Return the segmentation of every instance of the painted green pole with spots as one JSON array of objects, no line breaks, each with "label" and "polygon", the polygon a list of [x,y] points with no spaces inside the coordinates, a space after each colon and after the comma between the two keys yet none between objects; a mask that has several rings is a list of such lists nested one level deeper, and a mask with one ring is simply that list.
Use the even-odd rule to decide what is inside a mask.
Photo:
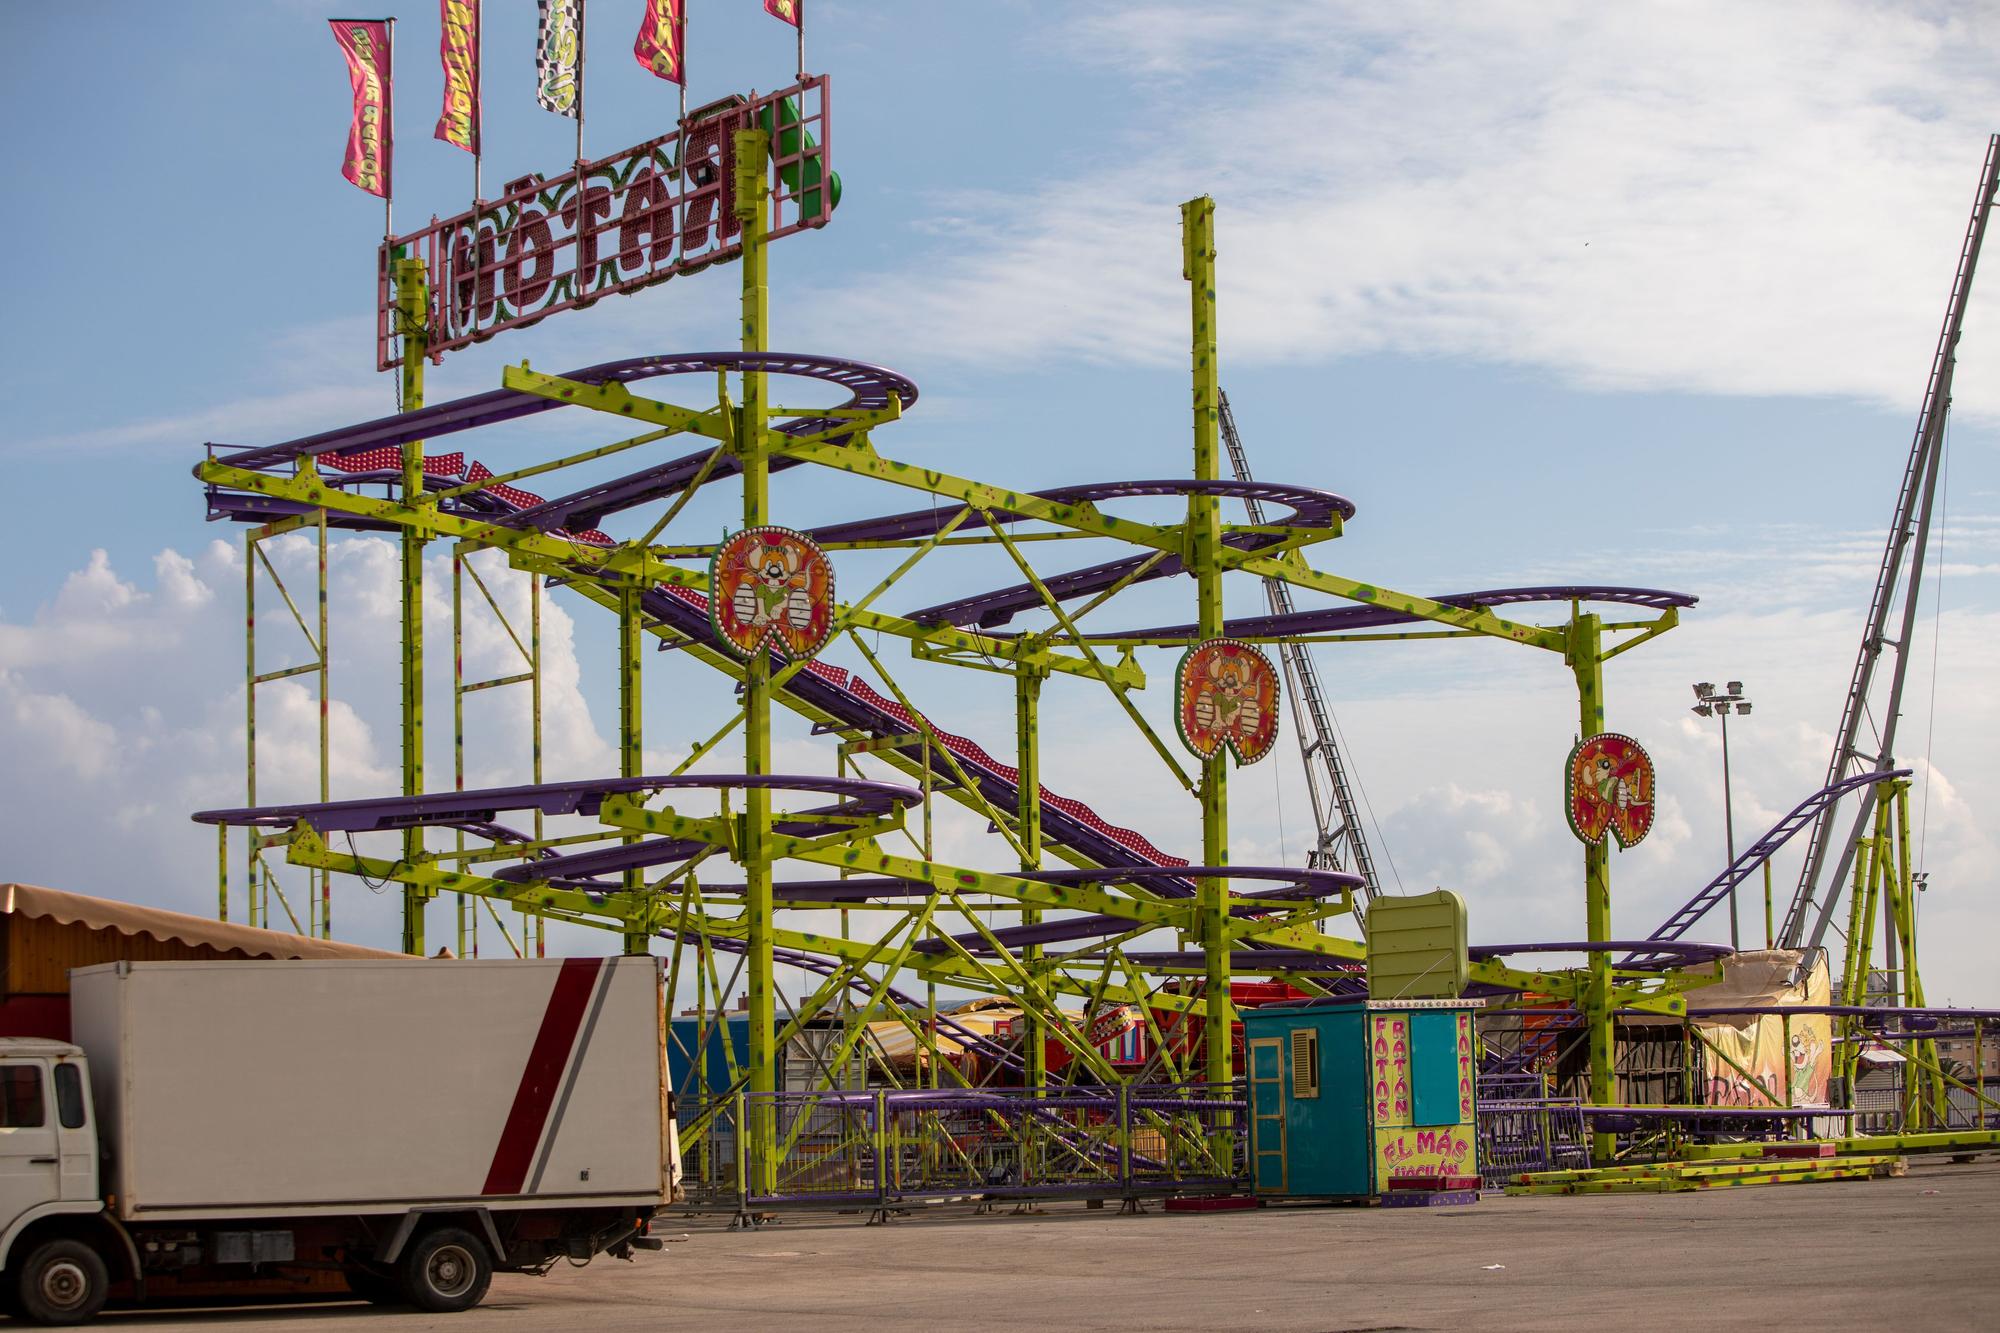
[{"label": "painted green pole with spots", "polygon": [[[1600,1106],[1613,1104],[1615,1047],[1610,953],[1600,948],[1589,951],[1583,1000],[1590,1064],[1590,1102]],[[1580,740],[1605,731],[1601,618],[1593,614],[1573,613],[1569,628],[1568,658],[1578,690]],[[1584,844],[1586,892],[1586,939],[1593,942],[1610,940],[1609,837]],[[1592,1135],[1592,1161],[1609,1166],[1615,1152],[1615,1136],[1604,1131]]]},{"label": "painted green pole with spots", "polygon": [[[1017,742],[1017,812],[1022,870],[1031,872],[1041,870],[1042,846],[1039,746],[1039,709],[1041,686],[1048,673],[1025,663],[1015,667]],[[1038,1007],[1028,1017],[1025,1045],[1025,1081],[1029,1087],[1039,1089],[1047,1085],[1047,1024]],[[1022,958],[1035,987],[1046,988],[1048,973],[1041,944],[1030,944],[1023,949]],[[1020,916],[1023,927],[1039,924],[1043,916],[1040,907],[1027,907]]]},{"label": "painted green pole with spots", "polygon": [[[401,775],[403,796],[417,796],[424,792],[424,719],[423,564],[427,534],[422,524],[404,524],[401,533]],[[428,345],[428,299],[424,261],[413,258],[393,259],[398,319],[403,337],[401,410],[411,412],[424,406],[424,366]],[[425,954],[425,913],[428,895],[417,886],[404,885],[401,947],[405,953]],[[402,503],[411,509],[424,505],[423,441],[405,442],[402,451]],[[419,825],[404,830],[403,861],[413,864],[425,854],[424,833]]]},{"label": "painted green pole with spots", "polygon": [[[746,875],[746,903],[750,1088],[754,1100],[749,1110],[751,1193],[769,1195],[776,1189],[776,1076],[772,867],[769,789],[754,786],[745,789],[740,860]],[[761,353],[768,348],[769,295],[767,262],[768,186],[764,166],[769,154],[768,135],[760,130],[737,132],[734,207],[741,226],[742,264],[741,346],[746,353]],[[760,370],[746,369],[742,375],[742,397],[735,444],[743,467],[743,525],[754,528],[768,522],[769,455],[765,439],[767,376]],[[771,699],[769,650],[760,646],[744,670],[745,773],[763,776],[771,771]]]},{"label": "painted green pole with spots", "polygon": [[[1183,204],[1184,277],[1190,286],[1192,399],[1195,481],[1212,482],[1219,478],[1220,430],[1215,298],[1214,200],[1205,195]],[[1205,967],[1205,1078],[1211,1085],[1227,1085],[1233,1078],[1231,976],[1226,880],[1205,878],[1198,886],[1198,931]],[[1199,640],[1220,636],[1223,631],[1222,568],[1217,558],[1221,543],[1220,503],[1213,494],[1194,493],[1188,503],[1186,566],[1196,580]],[[1220,866],[1228,862],[1227,747],[1204,761],[1200,790],[1204,865]]]}]

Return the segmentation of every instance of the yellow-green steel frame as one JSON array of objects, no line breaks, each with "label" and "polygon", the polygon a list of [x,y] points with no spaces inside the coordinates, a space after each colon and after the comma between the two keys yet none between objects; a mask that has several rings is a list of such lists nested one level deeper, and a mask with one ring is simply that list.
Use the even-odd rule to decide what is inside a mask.
[{"label": "yellow-green steel frame", "polygon": [[[1191,492],[1181,521],[1152,524],[912,465],[877,453],[870,431],[901,419],[900,400],[872,412],[789,409],[770,403],[764,371],[741,372],[738,404],[719,375],[716,406],[699,410],[535,371],[523,365],[503,371],[503,385],[646,426],[620,441],[426,494],[421,441],[404,446],[401,494],[376,498],[326,484],[308,458],[289,477],[205,463],[198,474],[215,484],[310,506],[323,533],[329,512],[388,524],[401,534],[402,788],[423,791],[423,555],[430,539],[454,538],[454,778],[462,788],[465,694],[526,681],[534,691],[533,779],[541,781],[539,583],[552,576],[617,617],[620,774],[643,771],[643,644],[650,634],[743,682],[743,707],[681,764],[687,772],[742,728],[743,773],[771,773],[773,703],[794,709],[839,738],[842,772],[865,755],[922,784],[921,838],[894,819],[861,819],[810,839],[776,833],[770,789],[741,788],[741,812],[698,817],[626,796],[604,801],[598,833],[544,839],[539,815],[531,844],[438,852],[412,829],[397,860],[333,849],[306,825],[281,835],[251,833],[252,856],[281,842],[295,865],[398,882],[404,894],[404,948],[425,950],[424,905],[440,892],[618,932],[627,951],[671,935],[674,979],[691,974],[703,1024],[729,1000],[713,954],[722,942],[742,951],[751,1034],[742,1076],[752,1191],[769,1193],[782,1152],[771,1102],[781,1050],[810,1016],[834,1009],[847,1028],[823,1068],[843,1068],[873,1014],[906,1024],[926,1049],[931,1083],[952,1067],[939,1058],[935,987],[984,990],[1014,1000],[1026,1017],[1026,1081],[1043,1086],[1050,1041],[1092,1077],[1116,1077],[1082,1032],[1103,1004],[1136,1004],[1167,1071],[1190,1076],[1158,1018],[1178,1012],[1205,1025],[1200,1074],[1212,1085],[1231,1081],[1232,977],[1286,975],[1310,994],[1323,989],[1309,977],[1260,966],[1249,945],[1299,949],[1331,961],[1363,961],[1359,942],[1324,931],[1327,919],[1353,910],[1352,896],[1288,904],[1232,897],[1227,878],[1203,877],[1189,900],[1124,883],[1059,884],[938,862],[931,845],[931,798],[941,793],[992,821],[1022,872],[1040,869],[1049,855],[1087,866],[1074,850],[1046,845],[1042,834],[1040,708],[1044,683],[1060,675],[1102,684],[1200,806],[1203,863],[1229,864],[1228,757],[1216,756],[1189,773],[1127,697],[1148,684],[1133,649],[1182,646],[1224,632],[1224,577],[1252,574],[1413,617],[1411,630],[1314,638],[1363,641],[1486,636],[1562,654],[1574,679],[1584,733],[1604,728],[1603,663],[1678,623],[1671,609],[1647,620],[1605,622],[1573,605],[1566,624],[1540,627],[1313,569],[1303,551],[1340,533],[1225,523],[1215,494]],[[639,596],[655,583],[705,590],[712,543],[663,540],[723,457],[739,464],[744,526],[774,522],[769,483],[773,461],[803,463],[905,488],[956,506],[929,537],[835,544],[837,549],[909,549],[907,559],[861,598],[836,608],[836,625],[914,718],[923,716],[858,630],[903,640],[915,658],[1004,673],[1013,679],[1019,801],[996,809],[924,722],[907,738],[871,738],[819,713],[785,688],[803,661],[775,670],[764,654],[745,662],[646,620]],[[615,454],[679,434],[715,441],[698,477],[639,538],[605,550],[443,509],[439,501]],[[948,546],[999,545],[1042,599],[1052,626],[1010,637],[920,623],[870,608],[921,560]],[[1683,1015],[1684,991],[1716,979],[1708,969],[1651,976],[1620,971],[1597,949],[1582,972],[1520,970],[1490,961],[1472,964],[1473,978],[1575,1001],[1585,1011],[1593,1057],[1593,1100],[1610,1098],[1610,1014],[1620,1006]],[[491,548],[532,581],[528,670],[468,684],[458,663],[462,557]],[[1184,278],[1189,288],[1193,468],[1197,482],[1220,479],[1214,202],[1203,197],[1182,206]],[[634,869],[609,896],[490,878],[473,869],[487,861],[596,840],[636,841],[650,835],[698,839],[707,849],[654,880]],[[750,353],[769,349],[767,145],[760,130],[739,135],[734,200],[741,231],[741,346]],[[1170,556],[1180,558],[1196,590],[1196,633],[1189,638],[1092,636],[1079,622]],[[777,914],[819,906],[785,897],[774,873],[780,862],[929,885],[917,901],[843,904],[840,935],[779,925]],[[1053,595],[1026,555],[1034,542],[1108,539],[1147,553],[1141,567],[1072,611]],[[1038,925],[1053,912],[1090,912],[1122,924],[1122,931],[1069,951],[1007,946],[982,918],[998,912]],[[423,403],[423,264],[399,258],[393,272],[405,346],[400,388],[406,411]],[[798,950],[830,961],[830,973],[778,1024],[777,950]],[[1122,946],[1151,931],[1173,933],[1200,949],[1200,968],[1136,969]],[[1609,938],[1609,856],[1601,846],[1584,850],[1587,937]],[[697,867],[711,856],[740,864],[746,880],[736,913],[701,892]],[[890,997],[894,977],[922,980],[934,999],[928,1015]],[[773,430],[772,418],[810,414],[836,419],[812,435]],[[1253,530],[1276,543],[1245,552],[1224,539]],[[849,938],[851,912],[878,923],[872,939]],[[885,851],[888,833],[910,836],[916,856]],[[1061,997],[1086,1001],[1083,1030],[1058,1003]],[[983,947],[961,943],[952,921],[965,922]],[[494,598],[472,569],[475,587],[497,614]],[[473,944],[461,911],[460,948]],[[984,531],[957,532],[976,514]]]}]

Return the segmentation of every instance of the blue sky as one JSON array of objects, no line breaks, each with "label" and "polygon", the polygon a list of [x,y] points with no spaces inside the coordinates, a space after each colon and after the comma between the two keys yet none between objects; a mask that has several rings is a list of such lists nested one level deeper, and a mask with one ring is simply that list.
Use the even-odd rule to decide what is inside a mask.
[{"label": "blue sky", "polygon": [[[1655,839],[1619,858],[1618,927],[1642,934],[1721,860],[1716,740],[1685,715],[1688,681],[1742,675],[1762,710],[1736,736],[1738,829],[1760,828],[1818,785],[1987,133],[2000,125],[2000,16],[1990,6],[1262,4],[813,4],[807,59],[834,77],[834,157],[847,189],[833,225],[773,248],[776,344],[888,363],[921,383],[920,406],[878,441],[887,453],[1018,486],[1180,473],[1187,467],[1185,316],[1175,205],[1204,191],[1219,201],[1223,376],[1260,476],[1340,490],[1360,512],[1318,565],[1421,593],[1570,580],[1671,587],[1703,598],[1679,631],[1622,659],[1612,677],[1612,723],[1654,745],[1667,801]],[[372,278],[380,205],[339,179],[347,82],[321,10],[301,4],[175,7],[102,3],[23,10],[6,100],[17,180],[38,182],[5,223],[16,264],[0,379],[0,461],[14,498],[0,553],[0,747],[46,759],[13,767],[0,817],[1,875],[204,910],[212,862],[184,810],[240,797],[240,584],[187,472],[204,441],[261,444],[390,410],[392,386],[372,370]],[[1479,939],[1568,938],[1581,921],[1575,854],[1554,798],[1572,710],[1559,662],[1485,643],[1325,652],[1320,660],[1405,887],[1466,891]],[[1937,619],[1928,600],[1901,748],[1926,766],[1932,994],[1992,1001],[1991,963],[1970,941],[2000,924],[1984,809],[1999,799],[2000,310],[1991,255],[1962,347]],[[736,274],[724,268],[455,354],[431,374],[432,401],[493,386],[506,361],[559,369],[616,356],[729,345]],[[335,629],[344,796],[378,789],[395,762],[376,621],[382,554],[357,541],[340,564],[358,608]],[[571,125],[532,104],[532,3],[487,5],[486,184],[567,162]],[[434,6],[399,5],[398,220],[467,206],[471,160],[429,137],[439,94]],[[601,156],[668,129],[676,95],[630,59],[638,0],[592,0],[586,151]],[[1169,789],[1122,777],[1125,751],[1096,727],[1105,704],[1081,689],[1058,700],[1053,784],[1149,831],[1183,822]],[[790,81],[792,35],[751,0],[691,0],[691,101]],[[1291,753],[1238,784],[1239,861],[1298,858],[1304,805]],[[578,612],[562,751],[579,772],[608,767],[605,626]],[[987,682],[909,666],[900,675],[943,720],[984,739],[1008,734],[1005,704]],[[660,757],[711,727],[669,666],[648,679]],[[779,516],[800,523],[908,507],[903,497],[781,486]],[[913,582],[907,604],[1004,580],[972,560]],[[518,466],[557,435],[523,430],[467,441],[488,462]],[[1164,586],[1135,601],[1131,624],[1186,597]],[[273,721],[273,774],[303,754]],[[365,935],[387,919],[365,902],[347,917]],[[991,859],[968,828],[954,854]]]}]

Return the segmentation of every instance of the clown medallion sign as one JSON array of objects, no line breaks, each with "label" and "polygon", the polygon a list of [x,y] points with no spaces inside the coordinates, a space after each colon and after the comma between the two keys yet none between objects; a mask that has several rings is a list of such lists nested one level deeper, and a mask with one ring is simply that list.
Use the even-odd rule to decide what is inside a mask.
[{"label": "clown medallion sign", "polygon": [[1623,849],[1633,847],[1649,833],[1654,817],[1654,766],[1647,752],[1634,739],[1617,733],[1603,733],[1581,740],[1571,751],[1567,765],[1567,817],[1575,837],[1590,845],[1600,844],[1608,832]]},{"label": "clown medallion sign", "polygon": [[1268,755],[1277,737],[1278,682],[1272,663],[1254,646],[1226,639],[1211,639],[1191,647],[1183,656],[1176,671],[1177,725],[1184,744],[1203,759],[1213,758],[1225,747],[1245,766]]},{"label": "clown medallion sign", "polygon": [[806,535],[781,527],[756,527],[737,532],[719,544],[710,565],[710,620],[720,641],[743,658],[752,658],[769,643],[791,657],[810,657],[832,637],[835,576],[825,552]]}]

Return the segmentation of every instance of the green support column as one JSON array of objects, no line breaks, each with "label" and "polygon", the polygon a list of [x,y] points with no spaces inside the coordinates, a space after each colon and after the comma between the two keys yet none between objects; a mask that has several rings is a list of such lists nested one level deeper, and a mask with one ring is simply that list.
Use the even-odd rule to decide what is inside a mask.
[{"label": "green support column", "polygon": [[[1206,195],[1183,204],[1184,278],[1190,283],[1192,400],[1195,480],[1212,481],[1219,479],[1220,425],[1215,309],[1214,201]],[[1233,1013],[1226,880],[1206,879],[1198,887],[1200,934],[1205,964],[1205,1078],[1210,1084],[1225,1085],[1233,1078],[1232,1049]],[[1222,571],[1216,556],[1222,544],[1219,503],[1214,495],[1194,495],[1189,498],[1187,569],[1196,578],[1199,639],[1223,634]],[[1203,862],[1218,866],[1228,863],[1227,751],[1219,751],[1203,765],[1201,787]]]},{"label": "green support column", "polygon": [[[319,799],[322,803],[330,801],[330,665],[328,571],[328,513],[322,508],[316,511],[318,626],[316,649],[318,654],[318,735]],[[331,870],[322,870],[318,875],[320,903],[318,932],[321,938],[331,939]]]},{"label": "green support column", "polygon": [[[1615,1046],[1611,997],[1611,956],[1607,950],[1592,950],[1588,956],[1588,982],[1583,1003],[1588,1041],[1592,1105],[1611,1105],[1614,1100]],[[1580,737],[1588,737],[1605,730],[1602,666],[1602,630],[1599,616],[1578,613],[1572,618],[1567,659],[1575,677],[1578,692]],[[1585,846],[1586,908],[1586,939],[1594,942],[1611,939],[1608,838]],[[1614,1136],[1606,1132],[1592,1135],[1592,1158],[1599,1165],[1609,1165],[1615,1150]]]},{"label": "green support column", "polygon": [[[1022,664],[1015,672],[1017,739],[1017,816],[1022,855],[1021,866],[1024,871],[1041,870],[1042,836],[1039,767],[1039,696],[1046,673]],[[1039,1008],[1030,1015],[1025,1044],[1027,1086],[1039,1088],[1047,1084],[1046,1047],[1047,1031]],[[1039,945],[1024,946],[1022,958],[1037,988],[1045,988],[1046,967],[1043,962],[1044,948]],[[1023,909],[1020,923],[1027,927],[1041,922],[1043,913],[1039,907]]]},{"label": "green support column", "polygon": [[[245,637],[246,659],[245,683],[246,729],[246,806],[254,808],[258,800],[257,770],[256,667],[255,629],[256,623],[256,580],[255,576],[257,529],[245,533],[243,552],[245,575]],[[259,874],[258,829],[254,826],[245,830],[246,868],[246,922],[253,927],[262,924],[258,908]],[[227,920],[225,892],[222,919]]]},{"label": "green support column", "polygon": [[[645,636],[640,599],[640,584],[628,581],[619,591],[619,679],[620,769],[622,777],[638,777],[643,771],[642,665]],[[649,916],[629,923],[622,935],[625,954],[649,953],[651,933]],[[643,870],[635,868],[625,872],[622,883],[627,893],[639,894],[645,887]],[[641,840],[642,835],[632,834],[623,839],[628,845]]]},{"label": "green support column", "polygon": [[[465,559],[463,547],[453,547],[451,576],[453,703],[453,791],[465,791],[465,687],[463,653],[463,590]],[[461,958],[476,956],[477,902],[470,895],[455,894],[457,955]],[[465,852],[466,836],[462,829],[455,834],[455,852]]]},{"label": "green support column", "polygon": [[[776,1090],[772,875],[769,851],[770,799],[768,788],[745,789],[741,861],[745,872],[749,991],[748,1032],[751,1094],[770,1094]],[[768,227],[767,134],[752,130],[737,133],[734,207],[742,229],[742,349],[747,352],[767,351],[769,303],[766,244]],[[744,525],[750,528],[768,523],[768,457],[763,441],[767,410],[765,373],[747,370],[743,375],[736,446],[742,462]],[[771,772],[769,653],[760,650],[745,669],[745,772],[755,776]],[[750,1109],[749,1142],[753,1192],[767,1194],[776,1191],[776,1124],[774,1107],[766,1100]]]},{"label": "green support column", "polygon": [[[426,538],[417,526],[405,525],[401,537],[401,717],[402,793],[409,797],[424,792],[423,564]],[[404,341],[401,371],[402,411],[413,411],[424,406],[424,366],[428,343],[428,303],[424,262],[420,259],[399,258],[394,261],[398,316]],[[424,917],[428,894],[407,884],[403,892],[402,951],[420,955],[426,952]],[[407,506],[423,502],[423,441],[410,441],[403,446],[402,499]],[[413,827],[404,833],[403,860],[413,862],[425,853],[423,830]]]},{"label": "green support column", "polygon": [[[532,572],[529,576],[530,635],[531,782],[539,786],[543,781],[543,725],[541,607],[543,594],[542,575]],[[522,905],[522,955],[527,956],[530,934],[533,938],[534,956],[540,957],[545,955],[545,917],[530,912]],[[544,814],[538,807],[533,816],[533,835],[538,842],[544,835]]]}]

